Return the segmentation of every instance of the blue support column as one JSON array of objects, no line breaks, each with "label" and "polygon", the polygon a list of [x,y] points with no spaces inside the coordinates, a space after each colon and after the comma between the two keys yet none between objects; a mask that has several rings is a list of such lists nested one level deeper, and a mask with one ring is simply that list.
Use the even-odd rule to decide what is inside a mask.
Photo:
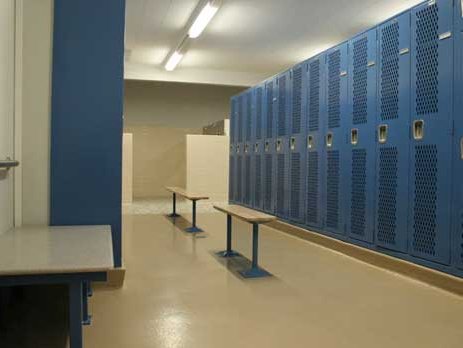
[{"label": "blue support column", "polygon": [[81,280],[75,280],[69,283],[69,328],[70,344],[70,348],[82,348],[83,344],[82,333],[83,305],[82,298],[82,293],[83,289]]},{"label": "blue support column", "polygon": [[177,194],[173,193],[173,210],[172,214],[169,214],[168,217],[175,218],[181,216],[176,213],[176,195]]},{"label": "blue support column", "polygon": [[250,269],[239,272],[245,278],[257,278],[271,276],[271,274],[264,270],[258,267],[258,251],[259,229],[259,223],[253,223],[253,237],[252,260],[252,266]]},{"label": "blue support column", "polygon": [[186,229],[185,231],[189,233],[194,233],[203,232],[203,230],[197,227],[196,224],[196,205],[197,201],[196,200],[192,200],[193,205],[192,212],[192,227]]},{"label": "blue support column", "polygon": [[228,214],[227,215],[227,249],[224,251],[218,253],[218,255],[222,257],[227,258],[238,256],[240,255],[240,254],[232,250],[232,216]]}]

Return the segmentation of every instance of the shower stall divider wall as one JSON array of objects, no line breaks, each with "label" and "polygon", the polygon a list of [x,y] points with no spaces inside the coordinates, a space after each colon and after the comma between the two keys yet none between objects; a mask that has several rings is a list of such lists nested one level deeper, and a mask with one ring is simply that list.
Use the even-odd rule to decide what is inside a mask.
[{"label": "shower stall divider wall", "polygon": [[463,185],[458,181],[463,175],[463,35],[462,1],[432,0],[418,5],[354,37],[267,80],[232,98],[230,174],[230,201],[272,214],[289,223],[357,245],[463,278]]}]

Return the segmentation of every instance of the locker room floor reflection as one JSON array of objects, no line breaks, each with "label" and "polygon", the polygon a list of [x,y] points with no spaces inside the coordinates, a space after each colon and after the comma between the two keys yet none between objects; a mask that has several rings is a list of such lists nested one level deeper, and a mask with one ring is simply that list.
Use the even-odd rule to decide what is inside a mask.
[{"label": "locker room floor reflection", "polygon": [[[324,248],[265,227],[261,231],[261,265],[274,274],[274,278],[245,281],[237,277],[213,256],[211,252],[223,249],[225,245],[225,215],[217,213],[200,214],[198,220],[207,238],[196,238],[186,234],[161,215],[124,215],[124,244],[127,273],[124,289],[117,291],[98,290],[92,300],[94,324],[84,330],[86,347],[111,348],[123,347],[158,348],[275,347],[376,347],[460,347],[463,340],[461,321],[463,313],[463,298],[453,295],[363,263]],[[249,257],[251,246],[250,225],[234,220],[234,248]]]}]

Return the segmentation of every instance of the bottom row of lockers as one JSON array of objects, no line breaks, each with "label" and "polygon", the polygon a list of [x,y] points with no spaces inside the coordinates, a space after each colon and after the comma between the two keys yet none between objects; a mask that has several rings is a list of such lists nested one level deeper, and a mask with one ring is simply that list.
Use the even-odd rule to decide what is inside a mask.
[{"label": "bottom row of lockers", "polygon": [[282,220],[364,246],[389,251],[393,254],[409,256],[437,268],[457,267],[463,270],[463,236],[457,222],[456,232],[452,235],[452,218],[459,218],[451,213],[452,192],[451,167],[448,163],[439,163],[439,148],[431,144],[417,144],[408,149],[401,149],[391,146],[379,146],[375,149],[337,144],[328,135],[321,146],[316,146],[310,137],[297,136],[266,140],[251,144],[243,143],[232,145],[230,159],[230,201],[278,216]]}]

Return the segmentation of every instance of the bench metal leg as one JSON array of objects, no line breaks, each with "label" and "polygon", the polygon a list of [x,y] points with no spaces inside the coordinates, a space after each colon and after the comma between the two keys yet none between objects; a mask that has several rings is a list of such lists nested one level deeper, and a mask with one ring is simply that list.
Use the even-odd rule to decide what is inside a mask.
[{"label": "bench metal leg", "polygon": [[226,258],[233,257],[241,255],[240,254],[232,250],[232,216],[228,214],[227,215],[227,249],[224,251],[218,253],[219,256]]},{"label": "bench metal leg", "polygon": [[83,308],[82,298],[83,290],[82,281],[78,280],[75,280],[69,283],[69,328],[70,344],[70,348],[83,348],[82,328]]},{"label": "bench metal leg", "polygon": [[192,214],[192,227],[186,229],[185,231],[189,233],[194,233],[203,232],[203,230],[202,230],[196,226],[196,200],[193,200],[192,203],[193,203]]},{"label": "bench metal leg", "polygon": [[245,278],[257,278],[270,276],[271,274],[264,270],[258,267],[258,250],[259,228],[259,224],[253,223],[253,238],[252,261],[252,266],[250,269],[239,272]]},{"label": "bench metal leg", "polygon": [[88,307],[89,287],[89,282],[85,281],[82,284],[82,324],[87,326],[92,324],[91,323],[92,319],[91,320],[91,315],[89,315]]},{"label": "bench metal leg", "polygon": [[173,211],[172,213],[168,215],[168,217],[175,218],[181,216],[176,213],[176,195],[177,194],[173,193]]}]

